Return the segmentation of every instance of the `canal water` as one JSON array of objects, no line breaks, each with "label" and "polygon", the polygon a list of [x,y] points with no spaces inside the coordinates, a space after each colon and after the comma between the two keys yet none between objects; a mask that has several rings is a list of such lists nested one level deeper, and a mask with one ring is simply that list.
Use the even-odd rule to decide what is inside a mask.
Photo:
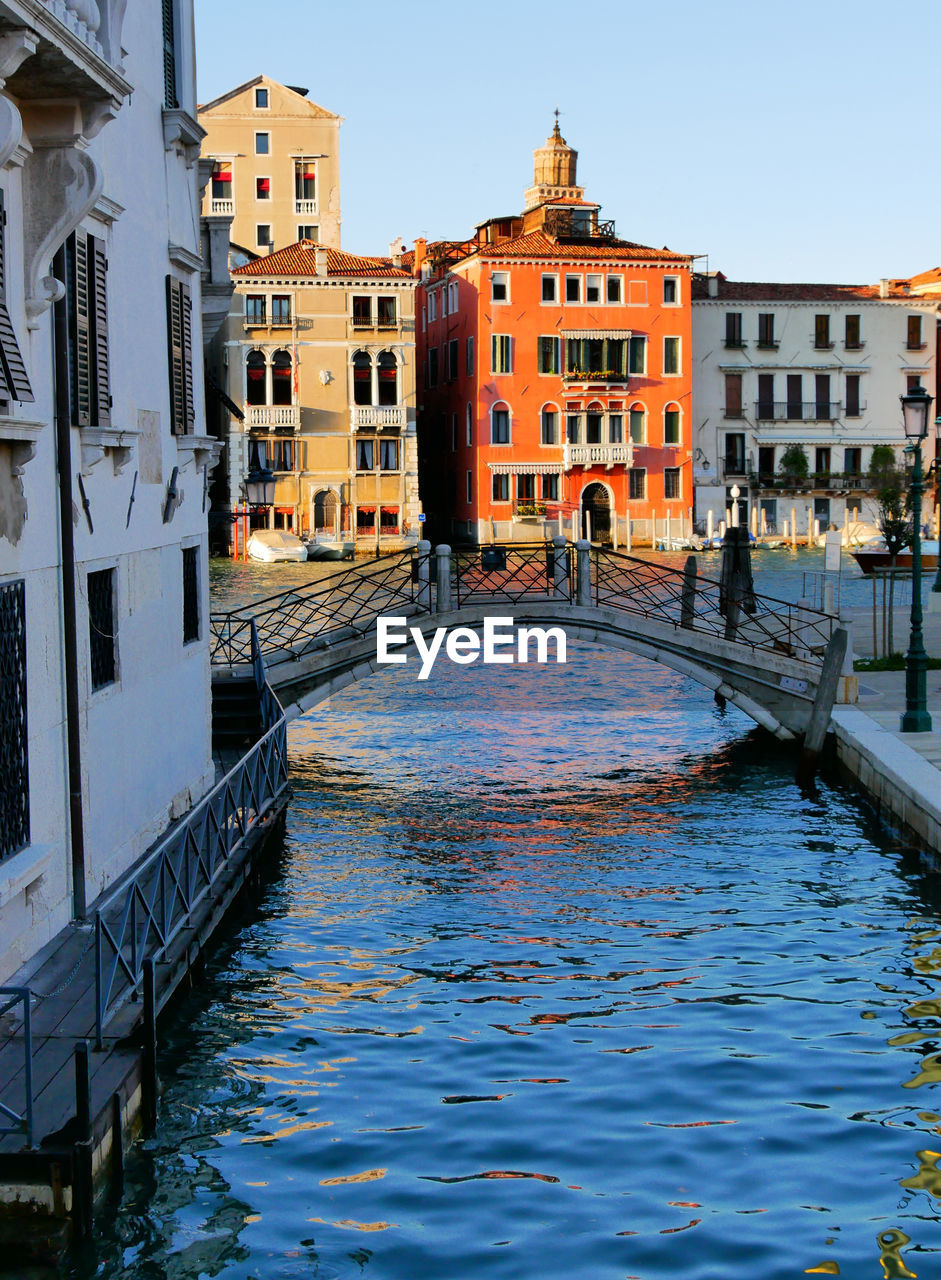
[{"label": "canal water", "polygon": [[586,645],[570,648],[566,667],[438,667],[426,684],[402,666],[349,689],[291,727],[293,798],[282,852],[262,896],[211,961],[205,979],[161,1027],[162,1106],[157,1135],[136,1148],[122,1208],[101,1226],[98,1261],[76,1275],[128,1280],[156,1278],[454,1280],[775,1280],[818,1273],[868,1278],[941,1275],[941,989],[941,889],[910,854],[880,832],[851,793],[823,781],[809,793],[794,786],[792,756],[675,673]]}]

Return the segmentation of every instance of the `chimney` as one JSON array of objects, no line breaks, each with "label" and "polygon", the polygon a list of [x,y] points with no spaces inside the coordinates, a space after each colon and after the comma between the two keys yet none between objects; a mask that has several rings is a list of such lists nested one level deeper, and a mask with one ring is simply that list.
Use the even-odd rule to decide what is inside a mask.
[{"label": "chimney", "polygon": [[315,275],[319,277],[326,277],[328,274],[328,252],[326,247],[317,245],[315,249]]},{"label": "chimney", "polygon": [[710,273],[708,277],[708,296],[711,298],[717,298],[719,291],[719,281],[717,273]]},{"label": "chimney", "polygon": [[889,280],[886,278],[881,278],[879,284],[879,295],[880,299],[885,299],[889,297]]},{"label": "chimney", "polygon": [[413,269],[415,275],[422,275],[422,267],[427,257],[427,241],[423,236],[414,240],[414,260]]},{"label": "chimney", "polygon": [[393,265],[397,268],[401,268],[402,264],[402,258],[405,246],[402,237],[399,236],[389,244],[390,255]]}]

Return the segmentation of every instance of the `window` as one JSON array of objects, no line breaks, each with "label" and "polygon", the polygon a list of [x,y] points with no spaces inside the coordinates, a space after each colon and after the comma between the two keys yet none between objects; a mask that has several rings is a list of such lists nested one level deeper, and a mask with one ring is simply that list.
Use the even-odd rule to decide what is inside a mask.
[{"label": "window", "polygon": [[[65,297],[68,325],[69,388],[72,424],[82,427],[110,425],[111,417],[106,248],[102,240],[80,231],[68,237],[61,260],[65,276]],[[3,375],[0,379],[0,396],[20,400],[33,399],[6,308],[0,307],[0,363]],[[187,331],[189,324],[189,311],[187,306],[186,317]]]},{"label": "window", "polygon": [[379,439],[379,462],[380,470],[384,472],[393,472],[399,470],[399,441],[395,439]]},{"label": "window", "polygon": [[246,295],[245,309],[246,324],[254,326],[262,326],[266,324],[266,298],[262,295]]},{"label": "window", "polygon": [[622,302],[623,298],[623,286],[622,277],[617,275],[608,275],[606,285],[606,295],[608,304],[617,304]]},{"label": "window", "polygon": [[775,446],[758,446],[758,473],[760,484],[773,484],[775,467]]},{"label": "window", "polygon": [[581,415],[577,413],[569,413],[566,418],[566,439],[569,444],[578,444],[580,440],[581,420]]},{"label": "window", "polygon": [[255,87],[255,108],[260,110],[264,109],[268,109],[269,105],[268,88]]},{"label": "window", "polygon": [[174,6],[173,0],[162,0],[162,31],[163,53],[164,105],[167,109],[173,109],[178,107],[176,60],[176,40]]},{"label": "window", "polygon": [[519,502],[528,503],[534,502],[535,498],[535,475],[531,473],[519,473],[516,478],[516,497]]},{"label": "window", "polygon": [[558,375],[560,368],[560,338],[551,336],[539,336],[538,341],[538,370],[539,374]]},{"label": "window", "polygon": [[352,361],[353,396],[354,405],[372,405],[372,364],[371,359],[367,351],[361,349],[354,353]]},{"label": "window", "polygon": [[725,378],[725,409],[724,413],[726,418],[739,418],[743,416],[743,375],[735,373],[726,373]]},{"label": "window", "polygon": [[432,388],[436,387],[438,383],[438,366],[439,358],[437,346],[429,349],[428,358],[428,386]]},{"label": "window", "polygon": [[824,530],[830,528],[831,518],[831,506],[829,498],[814,498],[814,520],[819,523],[819,527]]},{"label": "window", "polygon": [[642,405],[634,404],[629,411],[629,427],[631,443],[638,445],[646,444],[646,414]]},{"label": "window", "polygon": [[907,348],[911,350],[919,350],[923,348],[924,344],[922,338],[922,317],[919,315],[909,315],[907,322]]},{"label": "window", "polygon": [[354,329],[364,329],[372,327],[371,297],[367,295],[352,295],[352,324]]},{"label": "window", "polygon": [[725,347],[730,348],[740,348],[744,346],[742,335],[742,313],[725,313]]},{"label": "window", "polygon": [[491,372],[498,374],[512,373],[511,346],[511,335],[493,334],[491,340]]},{"label": "window", "polygon": [[371,439],[356,439],[356,471],[373,471],[375,464],[375,441]]},{"label": "window", "polygon": [[319,226],[315,224],[302,224],[297,226],[297,240],[308,240],[315,243],[319,243]]},{"label": "window", "polygon": [[466,470],[466,500],[469,505],[473,500],[473,474],[471,470]]},{"label": "window", "polygon": [[829,420],[831,416],[830,386],[831,380],[829,374],[817,374],[815,378],[815,413],[818,420]]},{"label": "window", "polygon": [[597,304],[601,302],[602,298],[603,277],[600,275],[590,274],[586,276],[585,298],[587,303],[592,304]]},{"label": "window", "polygon": [[625,377],[625,362],[627,354],[627,343],[622,339],[608,337],[604,338],[567,338],[565,346],[565,373],[567,377],[583,380],[588,377],[595,379],[622,381]]},{"label": "window", "polygon": [[393,352],[387,350],[379,353],[376,361],[377,393],[377,401],[380,406],[391,406],[399,404],[398,369],[398,363]]},{"label": "window", "polygon": [[565,299],[567,303],[577,303],[581,301],[581,285],[582,277],[579,275],[566,275],[565,280]]},{"label": "window", "polygon": [[468,377],[472,376],[474,372],[474,340],[473,336],[469,336],[466,340],[465,348],[466,364],[466,373]]},{"label": "window", "polygon": [[814,343],[815,349],[830,349],[833,345],[830,340],[830,319],[829,315],[823,314],[817,314],[815,318]]},{"label": "window", "polygon": [[255,183],[256,189],[256,200],[266,200],[270,199],[270,177],[256,177]]},{"label": "window", "polygon": [[803,416],[803,377],[799,374],[788,374],[786,381],[786,416],[788,420],[801,420]]},{"label": "window", "polygon": [[773,348],[777,346],[774,336],[774,313],[769,314],[759,314],[758,319],[758,346],[764,348]]},{"label": "window", "polygon": [[449,298],[449,308],[452,314],[456,313],[459,305],[458,296],[459,291],[457,280],[451,280],[447,286],[447,294]]},{"label": "window", "polygon": [[211,200],[232,200],[232,167],[231,162],[214,161],[211,182]]},{"label": "window", "polygon": [[248,353],[246,360],[246,401],[249,406],[261,406],[267,403],[266,373],[267,369],[265,357],[260,351],[253,350]]},{"label": "window", "polygon": [[680,472],[680,468],[664,468],[664,497],[668,500],[674,500],[681,498]]},{"label": "window", "polygon": [[87,573],[87,596],[89,619],[89,635],[91,678],[91,685],[93,692],[116,682],[116,660],[114,598],[114,568]]},{"label": "window", "polygon": [[500,445],[510,443],[510,419],[509,410],[504,407],[496,407],[492,410],[491,419],[491,444]]},{"label": "window", "polygon": [[845,412],[847,417],[860,417],[860,375],[851,374],[846,376],[846,385],[845,389],[846,399],[846,405]]},{"label": "window", "polygon": [[816,447],[815,452],[814,473],[818,480],[828,480],[831,468],[831,450],[829,446],[823,447]]},{"label": "window", "polygon": [[541,444],[548,446],[556,445],[558,441],[558,413],[553,409],[544,409],[541,414]]},{"label": "window", "polygon": [[492,501],[499,502],[509,501],[509,476],[504,474],[493,474],[492,479]]},{"label": "window", "polygon": [[3,744],[4,766],[0,794],[0,862],[30,843],[27,699],[27,666],[24,579],[0,584],[0,651],[4,655],[0,667],[0,740]]},{"label": "window", "polygon": [[615,444],[619,444],[623,442],[623,417],[621,413],[611,413],[608,418],[609,432],[609,443]]},{"label": "window", "polygon": [[664,411],[663,445],[680,445],[680,414],[678,409],[674,407],[667,407]]},{"label": "window", "polygon": [[646,336],[632,336],[629,341],[629,374],[634,375],[644,375],[646,371]]},{"label": "window", "polygon": [[271,325],[281,327],[290,326],[292,322],[291,307],[291,295],[273,295],[271,301]]},{"label": "window", "polygon": [[731,476],[740,476],[745,474],[746,463],[745,450],[745,433],[735,432],[725,434],[724,445],[724,468],[726,477]]},{"label": "window", "polygon": [[668,276],[663,278],[663,301],[664,305],[678,305],[679,301],[678,282],[677,278]]},{"label": "window", "polygon": [[457,413],[453,412],[451,415],[451,452],[457,452]]},{"label": "window", "polygon": [[271,404],[283,406],[292,404],[292,361],[290,353],[286,350],[282,349],[275,352],[271,359]]},{"label": "window", "polygon": [[586,443],[590,445],[593,444],[600,444],[602,441],[602,414],[598,410],[599,406],[591,406],[586,414]]},{"label": "window", "polygon": [[496,302],[505,302],[509,301],[509,275],[505,272],[493,272],[491,275],[491,301]]},{"label": "window", "polygon": [[267,463],[274,472],[292,472],[294,468],[294,440],[290,437],[273,437],[269,436],[265,442],[268,462]]},{"label": "window", "polygon": [[437,317],[437,295],[436,291],[430,291],[427,296],[428,316],[429,321],[434,321]]},{"label": "window", "polygon": [[555,303],[558,299],[558,276],[554,274],[542,274],[541,279],[541,298],[543,303]]},{"label": "window", "polygon": [[758,420],[773,420],[775,411],[774,398],[774,374],[758,374],[758,393],[757,414]]},{"label": "window", "polygon": [[256,224],[256,245],[261,248],[266,248],[272,245],[271,227],[270,224]]},{"label": "window", "polygon": [[846,348],[851,350],[860,349],[862,345],[861,338],[861,317],[857,314],[849,314],[845,316],[845,329],[844,344]]},{"label": "window", "polygon": [[849,447],[844,450],[844,472],[847,477],[852,478],[857,478],[861,476],[862,470],[862,450],[858,447]]},{"label": "window", "polygon": [[380,534],[389,536],[398,534],[399,530],[399,507],[394,507],[382,506],[380,509]]},{"label": "window", "polygon": [[917,388],[921,386],[921,377],[918,375],[907,375],[906,380],[906,394],[910,393]]},{"label": "window", "polygon": [[395,296],[378,296],[377,301],[377,320],[379,329],[395,329],[397,322],[397,309]]},{"label": "window", "polygon": [[375,531],[376,525],[376,512],[375,507],[369,506],[357,507],[357,535],[365,535]]},{"label": "window", "polygon": [[451,339],[446,345],[446,381],[453,381],[458,375],[458,343],[457,339]]},{"label": "window", "polygon": [[629,469],[629,497],[631,501],[644,500],[646,495],[646,469],[636,468]]},{"label": "window", "polygon": [[543,474],[542,479],[542,499],[545,501],[558,501],[559,497],[559,474]]},{"label": "window", "polygon": [[192,324],[191,314],[192,300],[189,286],[169,275],[166,280],[168,327],[168,352],[170,403],[170,425],[172,434],[184,434],[193,432],[195,421],[193,382]]},{"label": "window", "polygon": [[663,372],[665,376],[679,375],[680,370],[680,339],[676,337],[664,337],[663,342]]},{"label": "window", "polygon": [[270,148],[270,136],[268,132],[255,132],[255,155],[265,155],[269,154]]},{"label": "window", "polygon": [[194,546],[182,549],[183,623],[183,643],[186,644],[199,639],[199,592],[198,569],[198,547]]},{"label": "window", "polygon": [[472,406],[467,402],[465,414],[465,442],[467,447],[471,447],[473,442],[473,429]]},{"label": "window", "polygon": [[317,179],[316,162],[312,160],[297,160],[294,167],[295,185],[295,213],[316,213]]}]

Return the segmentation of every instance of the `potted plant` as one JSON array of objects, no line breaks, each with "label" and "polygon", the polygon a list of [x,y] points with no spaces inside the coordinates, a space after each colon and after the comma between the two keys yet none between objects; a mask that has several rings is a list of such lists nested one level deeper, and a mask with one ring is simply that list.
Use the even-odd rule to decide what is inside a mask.
[{"label": "potted plant", "polygon": [[809,461],[803,446],[796,444],[791,444],[785,449],[779,464],[779,473],[786,488],[799,488],[807,486],[809,473]]}]

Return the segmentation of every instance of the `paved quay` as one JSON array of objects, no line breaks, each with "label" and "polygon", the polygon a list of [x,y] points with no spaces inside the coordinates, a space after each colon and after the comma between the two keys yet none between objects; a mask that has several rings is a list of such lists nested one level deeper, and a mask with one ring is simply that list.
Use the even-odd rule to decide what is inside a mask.
[{"label": "paved quay", "polygon": [[[905,671],[858,672],[859,696],[857,704],[836,706],[831,714],[838,761],[855,777],[889,823],[903,825],[927,853],[941,858],[941,670],[928,670],[926,684],[928,710],[934,723],[931,733],[901,733],[900,723],[905,707]],[[866,608],[843,610],[843,616],[853,621],[853,643],[857,658],[872,655],[872,612]],[[930,657],[941,658],[941,613],[927,613],[930,591],[925,589],[924,644]],[[907,649],[909,633],[909,608],[895,609],[893,621],[897,649]]]}]

